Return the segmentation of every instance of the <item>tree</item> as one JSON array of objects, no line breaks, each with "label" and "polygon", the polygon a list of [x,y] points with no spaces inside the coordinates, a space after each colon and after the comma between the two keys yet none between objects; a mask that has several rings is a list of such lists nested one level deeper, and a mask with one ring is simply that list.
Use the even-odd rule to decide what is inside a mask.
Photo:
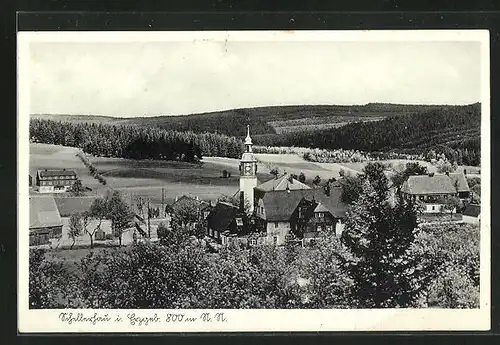
[{"label": "tree", "polygon": [[361,177],[348,174],[345,174],[339,181],[340,185],[342,189],[341,198],[343,202],[347,204],[351,204],[355,202],[359,197],[359,196],[362,191],[362,181]]},{"label": "tree", "polygon": [[102,222],[106,217],[108,213],[108,206],[106,200],[100,197],[95,199],[91,205],[89,214],[84,214],[84,217],[89,217],[97,220],[98,222],[97,226],[91,230],[86,225],[84,230],[89,236],[91,244],[91,249],[93,249],[94,243],[94,236],[97,231],[101,228]]},{"label": "tree", "polygon": [[143,211],[145,204],[145,202],[143,198],[139,196],[136,200],[136,206],[139,213],[142,217],[144,217],[144,213]]},{"label": "tree", "polygon": [[83,229],[81,215],[77,214],[72,214],[70,217],[69,223],[69,227],[68,236],[72,239],[72,243],[70,249],[72,249],[78,236],[82,235],[83,231]]},{"label": "tree", "polygon": [[[346,262],[345,268],[354,283],[354,296],[360,307],[403,307],[411,305],[420,294],[422,288],[418,286],[419,275],[425,273],[421,268],[419,257],[413,257],[410,253],[411,248],[418,230],[417,221],[417,211],[415,206],[411,201],[400,200],[392,207],[367,178],[363,184],[363,191],[347,213],[346,222],[342,236],[342,240],[353,257]],[[379,185],[379,190],[384,189]]]},{"label": "tree", "polygon": [[454,196],[447,196],[438,199],[437,203],[442,205],[441,210],[442,213],[449,212],[450,214],[450,219],[453,219],[453,213],[455,213],[462,205],[461,201],[458,197]]},{"label": "tree", "polygon": [[427,167],[421,165],[417,162],[408,162],[405,166],[401,165],[393,170],[395,174],[392,177],[392,181],[395,186],[399,191],[405,181],[411,176],[422,175],[427,175],[428,173]]},{"label": "tree", "polygon": [[319,185],[321,181],[321,177],[318,175],[317,174],[313,180],[313,185],[317,186]]},{"label": "tree", "polygon": [[440,173],[451,173],[455,171],[456,170],[456,166],[452,165],[451,163],[447,161],[442,161],[438,166],[438,170],[436,170]]},{"label": "tree", "polygon": [[129,209],[128,205],[123,201],[118,191],[114,191],[110,199],[109,197],[106,201],[107,203],[107,218],[111,220],[112,224],[113,232],[114,236],[118,237],[119,241],[119,247],[122,243],[122,236],[125,230],[129,227],[132,220],[134,216],[133,212]]},{"label": "tree", "polygon": [[301,183],[305,183],[306,179],[306,178],[303,172],[300,172],[298,179]]},{"label": "tree", "polygon": [[84,195],[85,190],[80,179],[77,179],[70,189],[70,193],[75,196],[80,196]]},{"label": "tree", "polygon": [[30,249],[29,256],[29,302],[30,308],[40,309],[43,308],[62,308],[66,307],[62,302],[68,291],[67,287],[70,282],[70,277],[68,272],[64,267],[62,263],[47,258],[47,254],[45,250],[41,249]]}]

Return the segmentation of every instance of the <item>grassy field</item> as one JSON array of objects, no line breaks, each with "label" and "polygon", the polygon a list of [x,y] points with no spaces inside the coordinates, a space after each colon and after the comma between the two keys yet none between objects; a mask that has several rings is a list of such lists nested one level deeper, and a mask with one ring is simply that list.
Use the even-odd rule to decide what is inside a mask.
[{"label": "grassy field", "polygon": [[102,185],[90,175],[88,170],[78,157],[76,155],[78,151],[77,148],[46,144],[36,143],[31,143],[29,156],[30,160],[29,169],[30,174],[33,178],[33,183],[35,183],[37,169],[63,169],[74,170],[82,181],[83,185],[92,189],[91,194],[97,194],[101,195],[110,189]]},{"label": "grassy field", "polygon": [[[91,194],[103,195],[111,189],[120,191],[126,200],[133,203],[136,197],[141,196],[150,199],[151,205],[155,207],[160,206],[162,199],[162,188],[165,203],[172,203],[176,197],[186,194],[199,197],[205,200],[215,200],[224,195],[234,195],[239,188],[239,159],[212,157],[205,157],[201,163],[194,163],[146,160],[140,161],[116,158],[88,157],[107,182],[107,186],[103,186],[94,179],[76,155],[78,150],[74,148],[43,144],[30,144],[30,173],[35,177],[37,169],[71,169],[76,171],[85,186],[92,188]],[[324,167],[318,164],[305,161],[299,155],[256,154],[258,161],[258,176],[259,182],[264,182],[272,178],[270,170],[276,167],[280,173],[284,172],[298,174],[303,171],[309,183],[317,174],[323,179],[337,176],[338,167]],[[232,177],[222,178],[223,170],[228,171]]]}]

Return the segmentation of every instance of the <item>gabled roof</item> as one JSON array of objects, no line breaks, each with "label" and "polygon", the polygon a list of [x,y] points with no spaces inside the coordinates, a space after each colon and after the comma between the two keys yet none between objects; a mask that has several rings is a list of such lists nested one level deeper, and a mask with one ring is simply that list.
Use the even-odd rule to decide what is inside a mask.
[{"label": "gabled roof", "polygon": [[62,217],[67,217],[77,213],[82,213],[86,211],[89,211],[92,204],[96,197],[90,196],[84,196],[80,197],[56,197],[55,202],[57,206],[59,212]]},{"label": "gabled roof", "polygon": [[342,187],[331,187],[329,195],[326,195],[322,189],[316,189],[314,194],[315,200],[318,204],[314,212],[327,212],[331,213],[335,217],[344,217],[347,210],[347,205],[341,200],[342,191]]},{"label": "gabled roof", "polygon": [[452,181],[453,185],[456,186],[458,191],[461,192],[466,192],[470,191],[470,190],[466,177],[463,173],[450,173],[449,176]]},{"label": "gabled roof", "polygon": [[218,202],[208,215],[206,219],[208,228],[216,230],[222,232],[228,230],[231,224],[236,218],[236,217],[241,216],[238,207],[224,202]]},{"label": "gabled roof", "polygon": [[315,190],[309,189],[304,189],[302,190],[292,190],[288,191],[278,190],[267,192],[262,199],[265,211],[265,219],[268,221],[288,221],[299,204],[302,199],[306,199],[311,200]]},{"label": "gabled roof", "polygon": [[256,189],[267,192],[272,191],[286,191],[287,189],[292,190],[298,190],[311,189],[310,187],[303,183],[297,180],[292,178],[288,174],[284,173],[281,177],[276,178],[263,183],[257,186]]},{"label": "gabled roof", "polygon": [[54,200],[53,196],[36,196],[32,195],[34,196],[30,196],[30,229],[39,228],[51,227],[58,226],[62,226],[62,223],[58,209]]},{"label": "gabled roof", "polygon": [[465,209],[463,212],[463,214],[464,216],[477,217],[480,215],[480,205],[476,204],[469,204]]},{"label": "gabled roof", "polygon": [[75,176],[77,175],[75,171],[71,170],[62,169],[56,170],[51,170],[45,169],[47,170],[38,170],[37,172],[39,177],[46,177],[65,176]]},{"label": "gabled roof", "polygon": [[457,193],[457,189],[454,184],[454,179],[449,176],[443,174],[441,175],[426,175],[410,176],[407,181],[404,182],[401,191],[408,194],[418,195],[435,194],[452,194]]}]

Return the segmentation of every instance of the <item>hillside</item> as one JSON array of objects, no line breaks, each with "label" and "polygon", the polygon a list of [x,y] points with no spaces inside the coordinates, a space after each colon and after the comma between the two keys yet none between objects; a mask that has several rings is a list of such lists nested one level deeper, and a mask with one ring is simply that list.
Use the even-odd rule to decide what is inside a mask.
[{"label": "hillside", "polygon": [[260,145],[313,147],[327,149],[349,149],[365,151],[398,152],[421,154],[426,153],[431,150],[444,154],[450,159],[460,161],[464,158],[463,164],[478,165],[480,158],[480,126],[481,122],[480,103],[472,105],[436,108],[405,116],[391,116],[377,122],[352,123],[338,128],[309,132],[305,131],[281,136],[263,135],[255,137],[255,142]]},{"label": "hillside", "polygon": [[405,115],[417,113],[427,110],[440,108],[442,106],[385,104],[377,103],[372,103],[361,106],[313,105],[289,106],[274,106],[236,109],[180,116],[165,116],[124,118],[88,115],[62,115],[32,114],[33,118],[47,119],[74,122],[84,122],[147,126],[158,127],[169,130],[203,132],[215,132],[232,136],[244,136],[247,123],[251,126],[253,134],[270,134],[309,131],[339,127],[353,122],[378,121],[390,116]]}]

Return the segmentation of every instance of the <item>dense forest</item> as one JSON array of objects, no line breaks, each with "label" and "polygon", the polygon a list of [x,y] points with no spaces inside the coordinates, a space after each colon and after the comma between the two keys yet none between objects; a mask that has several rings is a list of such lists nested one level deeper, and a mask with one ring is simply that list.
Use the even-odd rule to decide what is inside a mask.
[{"label": "dense forest", "polygon": [[480,126],[481,120],[480,103],[467,106],[458,106],[436,109],[431,109],[425,112],[402,116],[392,116],[378,122],[360,122],[348,124],[339,128],[310,132],[306,131],[289,135],[276,136],[268,135],[257,136],[255,140],[259,145],[312,147],[326,149],[337,149],[358,150],[368,152],[399,152],[411,154],[425,154],[431,151],[445,154],[447,158],[460,164],[471,165],[480,165]]},{"label": "dense forest", "polygon": [[246,125],[250,123],[252,134],[266,134],[277,135],[276,126],[291,126],[300,125],[302,129],[306,124],[314,124],[314,129],[319,124],[331,124],[337,122],[354,122],[375,117],[380,118],[418,113],[431,109],[438,109],[443,106],[421,105],[406,105],[375,103],[371,103],[364,105],[352,105],[348,106],[330,105],[312,105],[278,106],[247,108],[236,109],[179,116],[163,116],[124,118],[101,116],[55,115],[33,114],[31,117],[45,119],[57,119],[72,122],[85,122],[104,123],[120,125],[131,125],[159,127],[168,130],[218,133],[237,137],[246,135]]},{"label": "dense forest", "polygon": [[157,159],[168,160],[197,161],[204,156],[216,156],[237,158],[241,156],[243,145],[239,139],[212,133],[199,134],[191,132],[168,131],[161,128],[117,125],[97,123],[76,123],[62,122],[50,120],[32,119],[30,123],[30,141],[81,148],[84,152],[98,156],[139,159]]}]

